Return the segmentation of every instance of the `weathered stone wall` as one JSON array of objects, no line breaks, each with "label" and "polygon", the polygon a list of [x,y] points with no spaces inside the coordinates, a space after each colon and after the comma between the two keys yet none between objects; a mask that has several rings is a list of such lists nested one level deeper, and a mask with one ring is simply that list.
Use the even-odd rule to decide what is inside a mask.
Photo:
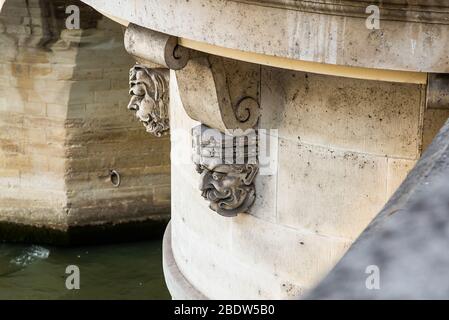
[{"label": "weathered stone wall", "polygon": [[[125,108],[128,102],[128,70],[135,63],[123,49],[123,30],[119,25],[105,18],[80,2],[59,1],[7,0],[0,15],[0,221],[51,227],[61,229],[77,225],[113,223],[152,219],[166,219],[169,211],[170,195],[169,138],[157,139],[146,133],[132,113]],[[81,30],[67,30],[64,26],[66,16],[65,8],[69,3],[81,6]],[[121,176],[120,187],[113,187],[109,175],[110,170],[116,170]]]},{"label": "weathered stone wall", "polygon": [[[379,5],[381,12],[380,30],[366,28],[366,1],[282,1],[215,1],[211,0],[159,1],[83,0],[121,21],[179,37],[181,45],[197,50],[277,67],[305,71],[295,72],[265,67],[260,67],[261,83],[259,95],[261,109],[260,128],[279,129],[277,172],[270,176],[259,175],[256,179],[257,198],[249,214],[241,214],[235,218],[224,218],[209,209],[198,188],[199,177],[192,162],[172,162],[172,220],[164,241],[165,271],[167,283],[174,298],[295,298],[314,285],[329,270],[382,207],[412,168],[448,114],[445,110],[425,110],[425,94],[426,72],[447,72],[448,6],[438,1],[382,1]],[[171,76],[171,129],[187,132],[198,123],[187,116],[179,96],[178,81],[189,115],[210,125],[223,129],[220,117],[207,108],[207,95],[194,97],[186,103],[188,76],[182,77]],[[191,139],[187,134],[173,139],[172,150],[173,158],[191,153]],[[224,89],[218,85],[218,91],[248,90],[241,78],[246,72],[237,70]],[[190,86],[196,94],[210,89],[209,83]],[[201,108],[193,106],[197,100]]]},{"label": "weathered stone wall", "polygon": [[[257,199],[249,214],[241,214],[235,218],[224,218],[209,209],[197,186],[199,178],[193,164],[172,163],[172,193],[177,195],[172,201],[171,247],[176,267],[192,286],[202,294],[211,299],[246,298],[294,298],[315,285],[338,260],[360,233],[380,210],[416,163],[422,152],[424,137],[430,140],[443,115],[425,111],[425,86],[353,79],[312,74],[265,67],[261,67],[261,90],[260,94],[261,116],[258,128],[279,130],[277,173],[270,176],[256,176]],[[171,75],[171,128],[187,130],[198,124],[187,116],[180,100],[174,73]],[[172,141],[172,153],[176,155],[190,152],[189,137]],[[187,295],[174,285],[171,292],[175,298]],[[171,282],[170,270],[166,270],[167,278]],[[424,115],[428,124],[424,127]]]}]

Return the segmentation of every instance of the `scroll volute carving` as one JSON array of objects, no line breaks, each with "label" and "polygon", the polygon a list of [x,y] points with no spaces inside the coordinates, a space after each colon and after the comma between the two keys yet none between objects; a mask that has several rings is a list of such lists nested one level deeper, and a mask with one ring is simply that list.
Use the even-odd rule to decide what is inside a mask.
[{"label": "scroll volute carving", "polygon": [[130,71],[130,92],[131,98],[127,109],[135,111],[137,117],[143,124],[147,132],[151,133],[158,137],[161,137],[169,132],[169,93],[168,89],[169,81],[169,69],[155,68],[151,69],[137,63]]},{"label": "scroll volute carving", "polygon": [[211,55],[200,54],[191,58],[184,68],[176,71],[176,74],[181,100],[187,113],[191,118],[218,130],[224,132],[228,129],[238,129],[247,130],[256,126],[260,114],[259,107],[260,66],[244,62],[233,60]]}]

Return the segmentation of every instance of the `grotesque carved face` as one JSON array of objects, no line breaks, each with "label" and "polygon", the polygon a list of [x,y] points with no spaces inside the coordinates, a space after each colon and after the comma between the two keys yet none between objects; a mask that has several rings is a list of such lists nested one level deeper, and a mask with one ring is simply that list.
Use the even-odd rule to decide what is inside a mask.
[{"label": "grotesque carved face", "polygon": [[220,164],[211,168],[201,165],[197,165],[197,170],[201,175],[200,189],[204,198],[210,201],[210,208],[221,215],[230,217],[247,211],[253,203],[255,199],[255,192],[254,179],[258,170],[257,165],[249,164],[229,165],[231,164]]},{"label": "grotesque carved face", "polygon": [[130,95],[132,96],[128,106],[128,109],[136,111],[136,115],[146,128],[147,131],[159,137],[167,133],[169,129],[168,102],[167,82],[162,73],[155,69],[149,69],[141,65],[137,65],[130,69]]}]

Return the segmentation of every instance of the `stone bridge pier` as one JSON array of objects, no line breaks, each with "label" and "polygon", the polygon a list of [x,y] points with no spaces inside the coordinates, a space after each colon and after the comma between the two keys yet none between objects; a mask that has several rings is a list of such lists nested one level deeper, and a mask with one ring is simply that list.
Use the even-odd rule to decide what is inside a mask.
[{"label": "stone bridge pier", "polygon": [[[88,4],[125,27],[125,48],[139,64],[133,68],[130,84],[133,92],[132,107],[152,134],[169,128],[171,135],[171,221],[164,236],[164,271],[167,284],[174,299],[287,299],[301,297],[325,276],[382,208],[413,167],[449,115],[446,101],[448,62],[446,47],[448,27],[445,21],[449,8],[433,1],[384,1],[376,7],[381,13],[379,25],[370,27],[366,3],[358,1],[331,1],[325,4],[319,1],[260,1],[192,0],[187,2],[167,1],[121,1],[83,0]],[[161,89],[169,86],[169,108],[161,108]]]},{"label": "stone bridge pier", "polygon": [[[86,242],[94,243],[121,238],[143,238],[153,231],[160,234],[169,217],[170,198],[169,136],[158,139],[145,133],[134,115],[126,109],[129,99],[128,74],[134,60],[125,52],[122,27],[79,1],[37,0],[6,0],[0,14],[0,240],[17,240],[61,243]],[[68,29],[66,7],[76,5],[80,12],[80,25],[78,29]]]},{"label": "stone bridge pier", "polygon": [[[166,282],[173,299],[289,299],[302,297],[327,274],[380,211],[413,168],[449,115],[448,86],[449,59],[447,51],[449,5],[442,5],[441,1],[407,0],[382,1],[373,7],[366,1],[349,1],[215,0],[166,1],[148,0],[82,0],[89,6],[124,27],[124,46],[128,54],[130,97],[123,91],[111,92],[122,80],[93,83],[93,113],[110,117],[112,122],[124,120],[120,115],[100,112],[102,103],[130,99],[128,107],[143,124],[138,140],[129,135],[135,128],[126,130],[126,138],[112,130],[99,136],[89,133],[88,138],[97,149],[103,138],[112,143],[115,164],[128,165],[131,161],[135,180],[130,178],[128,188],[138,185],[144,191],[150,182],[166,186],[168,148],[160,145],[170,137],[171,220],[164,234],[163,261]],[[85,59],[89,66],[95,55],[101,56],[102,74],[122,56],[109,48],[94,54],[94,48],[105,48],[107,42],[101,36],[86,39],[86,44],[80,43],[79,50],[92,46]],[[63,179],[68,203],[81,202],[95,193],[69,190],[78,175],[65,174]],[[140,179],[142,150],[148,150],[159,161],[151,168],[152,180]],[[69,125],[65,116],[65,141],[79,141],[79,120]],[[74,107],[66,110],[84,114],[90,110],[89,94],[77,98],[82,111]],[[35,96],[27,91],[28,102],[45,102],[47,113],[52,111],[53,101],[29,100]],[[22,68],[8,61],[12,71],[32,74],[33,67]],[[63,168],[80,168],[84,162],[75,159]],[[84,213],[68,215],[78,222],[96,209]],[[155,200],[163,188],[152,187]],[[128,215],[140,211],[123,205]],[[79,86],[89,86],[89,79],[82,79]],[[138,207],[150,207],[144,200]],[[75,147],[74,153],[86,151]]]}]

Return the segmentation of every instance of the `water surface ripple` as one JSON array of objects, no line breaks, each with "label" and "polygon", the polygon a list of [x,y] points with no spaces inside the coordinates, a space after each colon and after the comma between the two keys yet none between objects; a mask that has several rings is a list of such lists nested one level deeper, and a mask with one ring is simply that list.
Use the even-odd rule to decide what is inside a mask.
[{"label": "water surface ripple", "polygon": [[[161,241],[142,242],[95,246],[66,248],[34,245],[21,245],[0,243],[0,299],[166,299],[170,298],[164,282],[161,264],[162,260]],[[68,290],[65,285],[67,275],[65,271],[68,265],[77,265],[80,270],[80,290]]]}]

